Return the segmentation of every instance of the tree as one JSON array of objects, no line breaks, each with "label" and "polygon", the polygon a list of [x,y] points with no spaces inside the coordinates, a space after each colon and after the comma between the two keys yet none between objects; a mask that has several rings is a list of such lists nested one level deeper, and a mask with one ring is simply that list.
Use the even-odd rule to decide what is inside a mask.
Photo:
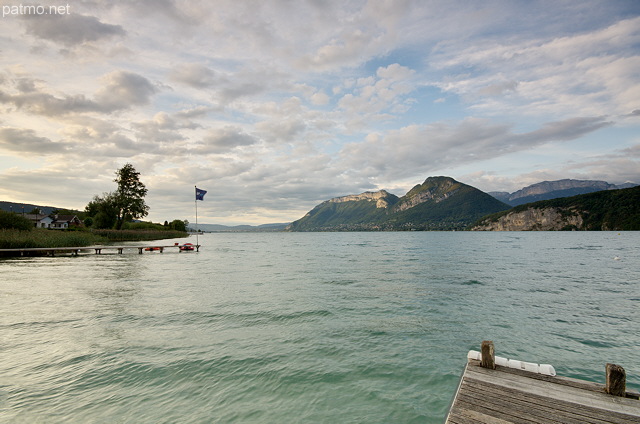
[{"label": "tree", "polygon": [[29,219],[25,218],[21,215],[14,213],[4,211],[0,211],[0,229],[15,229],[29,231],[34,227],[33,223]]},{"label": "tree", "polygon": [[116,179],[114,180],[119,186],[114,194],[115,200],[115,205],[117,210],[116,229],[120,230],[125,221],[144,217],[148,215],[149,207],[145,204],[144,199],[148,191],[139,178],[140,173],[136,171],[132,164],[128,163],[116,172]]},{"label": "tree", "polygon": [[113,228],[117,221],[118,211],[116,203],[116,197],[114,193],[103,193],[102,197],[96,195],[90,203],[85,207],[85,211],[88,216],[93,217],[92,227],[98,229],[108,229]]},{"label": "tree", "polygon": [[185,232],[186,230],[185,221],[176,219],[177,220],[173,220],[169,225],[170,229],[174,230],[179,231]]}]

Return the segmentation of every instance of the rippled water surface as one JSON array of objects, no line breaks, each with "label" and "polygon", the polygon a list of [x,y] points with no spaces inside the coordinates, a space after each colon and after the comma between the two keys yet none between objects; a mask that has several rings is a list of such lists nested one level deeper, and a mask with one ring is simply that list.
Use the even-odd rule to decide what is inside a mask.
[{"label": "rippled water surface", "polygon": [[640,390],[640,330],[640,232],[504,233],[409,232],[405,233],[253,233],[200,235],[201,252],[181,253],[176,251],[95,255],[0,259],[0,423],[441,423],[457,385],[469,349],[478,349],[482,340],[494,339],[497,355],[553,365],[561,375],[603,382],[605,362],[615,362],[626,368],[629,388]]}]

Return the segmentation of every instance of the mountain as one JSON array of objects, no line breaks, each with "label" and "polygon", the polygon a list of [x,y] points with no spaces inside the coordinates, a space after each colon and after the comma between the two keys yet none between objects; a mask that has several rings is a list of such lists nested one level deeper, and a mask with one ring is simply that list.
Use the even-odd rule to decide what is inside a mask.
[{"label": "mountain", "polygon": [[286,229],[290,231],[314,231],[379,229],[378,225],[385,220],[390,206],[394,205],[399,201],[398,197],[383,190],[376,192],[366,192],[361,194],[339,197],[328,200],[316,206],[302,218],[290,224]]},{"label": "mountain", "polygon": [[428,177],[423,184],[416,185],[407,194],[400,198],[383,190],[335,198],[325,201],[311,210],[302,218],[287,226],[288,231],[359,231],[382,230],[440,230],[463,229],[472,222],[485,215],[507,209],[508,205],[475,188],[459,182],[449,177]]},{"label": "mountain", "polygon": [[594,180],[585,180],[563,179],[555,181],[545,181],[525,187],[513,193],[503,192],[490,192],[488,193],[497,199],[512,206],[516,206],[537,201],[544,200],[567,197],[599,191],[627,188],[637,185],[633,183],[627,183],[620,185],[615,185],[604,181]]},{"label": "mountain", "polygon": [[506,211],[497,213],[483,218],[472,226],[471,230],[482,231],[529,231],[536,230],[547,231],[570,230],[610,230],[615,231],[640,230],[640,185],[630,188],[601,191],[569,197],[541,201],[518,206]]},{"label": "mountain", "polygon": [[50,206],[43,206],[31,204],[19,203],[12,202],[0,201],[0,210],[10,212],[23,213],[30,213],[33,209],[38,208],[43,214],[48,215],[59,209],[64,209]]}]

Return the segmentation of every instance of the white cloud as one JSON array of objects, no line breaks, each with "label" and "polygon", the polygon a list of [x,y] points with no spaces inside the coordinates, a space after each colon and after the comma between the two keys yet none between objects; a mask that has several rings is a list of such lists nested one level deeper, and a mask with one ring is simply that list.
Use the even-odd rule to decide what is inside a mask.
[{"label": "white cloud", "polygon": [[32,155],[44,155],[52,153],[60,153],[65,151],[67,147],[64,143],[55,143],[45,137],[41,137],[36,135],[35,131],[28,129],[12,128],[4,127],[0,129],[0,147],[16,152],[24,153],[28,153]]},{"label": "white cloud", "polygon": [[12,94],[4,91],[0,91],[0,103],[11,104],[17,108],[26,112],[50,117],[77,113],[93,112],[108,113],[149,103],[151,96],[159,90],[143,76],[124,71],[114,71],[101,78],[102,86],[96,93],[93,99],[87,97],[83,94],[55,94],[48,92],[46,88],[38,90],[34,79],[20,78],[16,80],[15,87],[19,93]]},{"label": "white cloud", "polygon": [[101,22],[98,18],[91,16],[79,15],[74,13],[70,14],[56,14],[24,15],[26,32],[41,39],[48,40],[58,43],[68,47],[109,38],[126,35],[124,29],[119,25],[114,25]]},{"label": "white cloud", "polygon": [[546,123],[539,129],[525,133],[517,133],[508,125],[494,123],[484,119],[467,118],[455,125],[439,122],[426,125],[412,125],[388,132],[384,137],[374,134],[369,135],[364,142],[347,144],[341,153],[344,168],[359,169],[367,175],[390,180],[405,179],[413,175],[423,175],[467,163],[478,162],[530,149],[550,142],[572,140],[612,124],[601,117],[577,118],[562,121]]},{"label": "white cloud", "polygon": [[215,72],[202,64],[194,63],[190,63],[188,64],[182,64],[177,66],[170,74],[170,78],[174,80],[191,86],[197,88],[205,88],[213,86],[216,81],[215,76]]},{"label": "white cloud", "polygon": [[[593,114],[605,112],[622,114],[635,106],[640,84],[634,70],[639,66],[640,54],[632,47],[640,41],[640,16],[617,22],[603,29],[559,37],[545,35],[544,38],[497,41],[487,44],[478,42],[463,46],[453,43],[442,45],[430,63],[433,68],[451,73],[447,80],[434,84],[443,89],[463,96],[481,110],[495,114],[516,112],[524,114]],[[498,101],[492,97],[514,91],[513,96]]]}]

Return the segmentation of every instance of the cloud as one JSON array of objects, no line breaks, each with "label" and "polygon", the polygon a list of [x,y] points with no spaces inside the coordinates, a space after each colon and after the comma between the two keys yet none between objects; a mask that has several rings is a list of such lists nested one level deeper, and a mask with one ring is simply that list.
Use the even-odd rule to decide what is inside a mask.
[{"label": "cloud", "polygon": [[12,94],[5,91],[0,91],[0,103],[12,104],[17,108],[35,114],[53,117],[67,114],[91,112],[109,113],[149,103],[151,96],[158,91],[150,81],[140,75],[124,71],[114,71],[102,77],[103,87],[99,89],[93,99],[88,98],[83,94],[68,94],[56,95],[46,92],[44,88],[38,88],[32,79],[19,78],[16,85],[18,93]]},{"label": "cloud", "polygon": [[315,105],[320,105],[320,106],[329,104],[330,98],[326,93],[322,92],[315,92],[311,97],[311,102]]},{"label": "cloud", "polygon": [[204,88],[211,87],[215,84],[216,80],[214,71],[201,64],[195,63],[191,63],[189,64],[183,64],[176,67],[171,71],[170,76],[172,80],[180,82],[196,88]]},{"label": "cloud", "polygon": [[68,146],[65,143],[55,142],[45,137],[37,136],[35,131],[30,129],[25,129],[5,127],[0,127],[0,148],[11,151],[21,153],[27,153],[40,156],[53,153],[62,153],[66,151]]},{"label": "cloud", "polygon": [[537,144],[541,141],[549,142],[550,141],[562,141],[573,140],[604,127],[613,125],[613,121],[607,121],[605,117],[578,117],[556,122],[546,123],[541,129],[528,133],[517,136],[524,142]]},{"label": "cloud", "polygon": [[136,132],[138,139],[157,142],[166,142],[173,141],[184,140],[187,138],[180,131],[186,129],[194,130],[201,127],[200,125],[183,118],[179,115],[173,117],[165,112],[159,112],[152,119],[139,122],[134,122],[130,125]]},{"label": "cloud", "polygon": [[561,121],[546,123],[540,129],[525,133],[515,133],[510,125],[493,123],[485,119],[473,118],[466,118],[455,125],[439,122],[426,125],[412,125],[388,132],[385,136],[370,134],[363,142],[347,144],[341,152],[341,168],[346,169],[358,169],[366,175],[386,179],[407,178],[416,175],[422,175],[467,163],[478,162],[533,148],[554,141],[565,141],[572,140],[612,124],[601,116],[590,118],[573,118]]},{"label": "cloud", "polygon": [[[510,38],[498,41],[481,39],[477,41],[465,39],[442,43],[430,58],[430,66],[439,72],[445,72],[450,76],[434,83],[441,90],[459,95],[478,110],[494,114],[515,113],[544,115],[557,114],[581,114],[590,115],[606,111],[610,113],[622,114],[633,108],[640,93],[640,84],[633,70],[640,66],[640,57],[633,48],[640,40],[640,16],[616,22],[604,28],[560,37],[555,36],[531,38]],[[499,99],[495,96],[510,94]]]},{"label": "cloud", "polygon": [[193,149],[194,153],[202,154],[219,153],[226,153],[236,148],[255,144],[259,141],[254,137],[243,132],[240,128],[232,126],[225,126],[225,127],[213,130],[210,130],[208,134],[197,147]]},{"label": "cloud", "polygon": [[109,38],[116,36],[124,36],[126,33],[121,25],[114,25],[102,23],[99,19],[93,16],[89,16],[74,14],[65,15],[47,14],[41,15],[25,15],[24,20],[27,33],[37,37],[41,39],[48,40],[70,47],[77,45]]},{"label": "cloud", "polygon": [[103,86],[96,94],[95,98],[97,103],[102,110],[109,112],[122,109],[126,109],[135,105],[144,105],[149,103],[151,96],[159,90],[146,78],[137,74],[125,71],[115,71],[106,75],[102,78]]},{"label": "cloud", "polygon": [[337,106],[346,113],[349,120],[348,125],[353,128],[362,127],[369,120],[387,120],[392,118],[394,114],[406,112],[410,107],[412,101],[405,96],[417,88],[409,82],[416,72],[411,69],[395,63],[385,67],[379,67],[376,72],[376,77],[372,76],[358,79],[351,90],[352,81],[345,81],[343,91],[350,89],[350,92],[341,97]]},{"label": "cloud", "polygon": [[498,96],[508,92],[516,91],[519,83],[516,81],[504,81],[506,82],[493,83],[485,87],[478,90],[478,93],[485,96]]},{"label": "cloud", "polygon": [[66,95],[62,97],[57,97],[49,93],[35,92],[22,93],[13,95],[5,92],[0,91],[0,103],[11,104],[30,113],[48,116],[53,116],[76,112],[80,112],[95,111],[99,109],[98,105],[83,95]]}]

